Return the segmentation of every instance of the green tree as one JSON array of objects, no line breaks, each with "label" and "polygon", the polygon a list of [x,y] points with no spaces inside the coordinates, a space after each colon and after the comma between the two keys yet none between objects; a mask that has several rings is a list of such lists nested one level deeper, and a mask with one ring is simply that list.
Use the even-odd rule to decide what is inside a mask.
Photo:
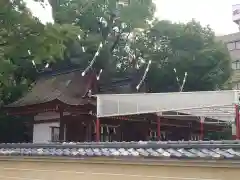
[{"label": "green tree", "polygon": [[202,27],[199,23],[194,20],[186,24],[180,23],[178,24],[167,21],[159,21],[154,18],[155,6],[151,0],[113,0],[109,1],[105,0],[90,1],[84,0],[63,0],[59,1],[49,0],[53,7],[53,16],[56,22],[60,24],[66,23],[81,27],[83,34],[78,40],[72,39],[68,42],[64,57],[85,68],[93,58],[98,48],[100,41],[105,43],[99,55],[93,63],[93,67],[97,69],[104,69],[103,76],[115,75],[124,76],[134,71],[144,71],[150,59],[153,64],[151,67],[146,80],[149,88],[152,92],[175,91],[179,91],[179,85],[176,81],[176,76],[172,69],[176,68],[180,77],[183,77],[186,71],[188,74],[184,90],[186,91],[222,89],[224,84],[228,79],[231,73],[229,62],[229,56],[227,51],[223,45],[215,41],[215,33],[208,27]]},{"label": "green tree", "polygon": [[[54,24],[43,25],[35,17],[34,19],[20,0],[16,0],[11,2],[4,1],[7,8],[2,8],[4,17],[6,22],[10,20],[14,23],[3,23],[2,30],[7,36],[1,36],[2,42],[8,42],[9,46],[4,44],[1,46],[3,67],[2,74],[7,74],[14,71],[12,79],[15,84],[26,84],[25,77],[30,77],[28,71],[33,74],[34,69],[31,63],[33,59],[39,64],[49,61],[55,61],[61,59],[69,60],[83,67],[87,67],[89,63],[96,69],[104,69],[105,76],[109,77],[109,73],[114,75],[124,76],[134,71],[144,71],[148,62],[152,60],[152,65],[146,79],[149,88],[152,92],[173,91],[178,91],[179,89],[173,70],[175,67],[181,78],[186,71],[188,74],[186,84],[184,88],[185,91],[201,90],[211,90],[222,87],[230,75],[229,56],[223,45],[215,41],[215,36],[213,31],[208,27],[202,27],[197,21],[192,21],[186,24],[177,24],[166,21],[159,21],[153,18],[155,10],[154,3],[150,0],[143,1],[139,0],[126,1],[114,0],[109,1],[105,0],[90,1],[84,0],[71,0],[50,1],[53,7]],[[104,44],[96,58],[91,64],[90,61],[93,60],[100,43]],[[10,75],[8,78],[2,78],[8,82]]]},{"label": "green tree", "polygon": [[38,19],[33,17],[22,0],[2,0],[0,3],[0,52],[0,90],[4,92],[4,96],[1,99],[8,102],[9,98],[9,94],[13,87],[22,91],[20,87],[24,87],[25,91],[29,84],[35,78],[36,72],[33,66],[32,61],[33,61],[37,64],[41,64],[58,59],[63,59],[63,55],[66,48],[65,44],[69,39],[76,38],[81,32],[80,27],[69,24],[49,24],[43,25]]},{"label": "green tree", "polygon": [[[179,91],[179,87],[173,70],[175,67],[180,77],[183,77],[185,72],[188,72],[187,80],[183,91],[210,90],[221,89],[231,73],[229,61],[230,59],[227,51],[223,45],[215,41],[215,36],[213,31],[208,27],[202,27],[197,21],[192,21],[186,24],[181,23],[177,24],[166,21],[161,21],[154,19],[155,6],[152,0],[49,0],[53,8],[53,13],[54,23],[44,25],[38,19],[33,17],[29,10],[26,7],[22,0],[0,0],[0,92],[2,103],[8,103],[17,99],[23,92],[27,91],[37,75],[36,70],[32,63],[34,61],[38,69],[44,68],[47,62],[57,63],[61,60],[70,61],[84,68],[89,67],[94,68],[97,70],[103,69],[102,79],[114,76],[123,77],[133,72],[138,71],[143,74],[149,62],[152,62],[150,69],[145,80],[151,92]],[[9,122],[5,116],[0,116],[1,121]],[[2,122],[2,127],[10,127]],[[94,58],[98,49],[100,54]],[[102,42],[102,48],[99,47]]]},{"label": "green tree", "polygon": [[[126,47],[126,45],[129,41],[129,35],[138,28],[142,28],[143,29],[149,26],[148,21],[152,20],[155,10],[155,6],[152,0],[133,0],[129,1],[111,0],[112,1],[104,0],[95,0],[91,1],[83,0],[76,0],[72,1],[68,0],[61,0],[56,3],[56,1],[50,1],[53,5],[53,17],[58,24],[66,23],[81,27],[84,35],[78,40],[69,41],[67,51],[65,51],[65,58],[86,67],[90,60],[92,60],[101,42],[104,44],[100,54],[93,65],[94,68],[100,69],[104,69],[104,72],[109,73],[115,73],[118,64],[123,52],[122,49]],[[86,52],[83,52],[83,46]],[[125,4],[121,3],[125,1]]]},{"label": "green tree", "polygon": [[[32,61],[34,61],[37,66],[45,66],[47,62],[63,59],[64,52],[66,48],[65,43],[81,34],[81,30],[79,26],[74,26],[70,24],[42,24],[37,18],[33,17],[28,8],[27,9],[23,0],[1,0],[0,3],[0,108],[3,104],[7,104],[15,100],[28,90],[37,75],[36,70],[33,65]],[[0,112],[0,127],[1,135],[0,142],[15,142],[24,139],[23,131],[25,131],[24,118],[18,118],[6,116]]]},{"label": "green tree", "polygon": [[[230,57],[227,50],[223,44],[216,42],[214,32],[208,27],[203,27],[197,22],[194,20],[185,24],[177,24],[166,21],[155,21],[152,28],[144,33],[142,37],[138,38],[136,45],[138,49],[142,49],[145,61],[148,59],[153,61],[153,64],[147,78],[147,82],[152,92],[158,92],[179,91],[179,85],[176,80],[176,75],[174,72],[174,68],[176,69],[179,77],[183,79],[185,72],[188,74],[186,80],[184,91],[200,91],[221,89],[224,88],[224,84],[229,78],[231,74]],[[143,42],[149,43],[147,45]]]}]

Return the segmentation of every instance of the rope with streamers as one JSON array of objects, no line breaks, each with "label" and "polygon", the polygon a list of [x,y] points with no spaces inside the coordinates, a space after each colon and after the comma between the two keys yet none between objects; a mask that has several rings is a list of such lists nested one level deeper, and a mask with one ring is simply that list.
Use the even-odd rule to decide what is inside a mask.
[{"label": "rope with streamers", "polygon": [[141,79],[141,80],[137,86],[136,85],[137,92],[139,90],[141,86],[144,81],[149,70],[150,66],[152,62],[153,61],[149,60],[148,64],[145,70],[144,74]]},{"label": "rope with streamers", "polygon": [[185,71],[184,77],[181,85],[180,82],[180,78],[178,77],[176,68],[172,69],[174,70],[176,76],[176,80],[177,82],[179,87],[179,91],[182,92],[184,88],[186,81],[188,73],[186,72]]},{"label": "rope with streamers", "polygon": [[[105,19],[101,17],[100,16],[99,21],[105,28],[108,26],[108,32],[103,36],[104,40],[100,43],[98,49],[95,54],[93,58],[87,68],[82,72],[82,76],[86,76],[84,75],[91,69],[93,65],[96,60],[97,56],[99,56],[100,52],[103,47],[107,42],[107,38],[108,38],[110,34],[113,29],[112,25],[114,24],[115,20],[119,18],[117,14],[111,14],[110,18],[110,22],[108,24]],[[119,4],[119,1],[117,1],[116,8],[117,11],[119,8],[117,5]],[[83,47],[82,46],[82,51],[85,52],[85,48]],[[79,36],[78,38],[80,39],[81,37]],[[102,71],[102,69],[100,73],[101,75]],[[100,76],[97,77],[100,78]]]},{"label": "rope with streamers", "polygon": [[[82,72],[82,76],[86,76],[85,75],[89,70],[90,69],[91,69],[93,65],[96,60],[97,56],[99,56],[101,50],[103,46],[103,42],[100,42],[100,43],[96,52],[93,58],[87,68]],[[105,42],[104,43],[105,45]]]}]

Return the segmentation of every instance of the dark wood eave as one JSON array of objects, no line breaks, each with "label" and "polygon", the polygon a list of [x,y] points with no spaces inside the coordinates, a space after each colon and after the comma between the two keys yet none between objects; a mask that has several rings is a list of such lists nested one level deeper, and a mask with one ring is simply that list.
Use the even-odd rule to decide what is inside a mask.
[{"label": "dark wood eave", "polygon": [[87,103],[79,105],[69,105],[62,102],[58,100],[52,100],[54,101],[46,102],[47,103],[34,104],[25,106],[13,107],[9,107],[7,106],[3,107],[3,111],[10,115],[33,115],[39,113],[54,111],[58,112],[59,111],[59,107],[61,107],[62,111],[67,112],[87,112],[92,111],[94,114],[96,111],[96,106],[94,102],[92,101],[90,101]]},{"label": "dark wood eave", "polygon": [[25,96],[10,104],[5,106],[5,108],[9,108],[25,106],[30,106],[40,104],[50,103],[52,102],[59,101],[62,103],[75,106],[80,105],[91,103],[92,104],[96,104],[93,100],[93,103],[91,98],[83,98],[91,87],[93,79],[94,75],[90,73],[84,77],[82,77],[81,72],[77,71],[66,74],[62,74],[58,76],[46,78],[41,78],[37,80],[31,91],[26,94]]}]

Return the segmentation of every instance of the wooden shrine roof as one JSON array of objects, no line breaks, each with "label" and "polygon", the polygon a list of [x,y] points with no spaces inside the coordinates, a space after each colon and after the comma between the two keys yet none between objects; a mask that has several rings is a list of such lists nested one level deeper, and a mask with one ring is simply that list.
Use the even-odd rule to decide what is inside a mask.
[{"label": "wooden shrine roof", "polygon": [[80,105],[88,103],[94,103],[94,101],[93,100],[89,100],[89,98],[83,98],[83,97],[87,92],[88,91],[89,75],[82,77],[80,71],[74,71],[66,73],[65,73],[53,76],[48,76],[39,78],[35,83],[32,88],[30,92],[29,92],[24,96],[18,100],[4,107],[17,107],[26,106],[45,103],[57,100],[61,101],[63,103],[70,105]]},{"label": "wooden shrine roof", "polygon": [[125,77],[127,78],[112,78],[108,79],[104,78],[99,81],[96,80],[96,73],[89,73],[83,77],[81,74],[83,70],[77,69],[73,70],[69,70],[64,72],[58,72],[50,73],[52,72],[47,72],[40,76],[38,80],[34,84],[30,92],[26,93],[26,95],[14,102],[5,106],[5,108],[9,108],[29,106],[47,103],[57,100],[65,104],[75,106],[87,104],[91,104],[95,105],[96,101],[92,98],[87,98],[86,95],[89,89],[92,89],[92,94],[99,93],[132,93],[135,88],[139,78]]}]

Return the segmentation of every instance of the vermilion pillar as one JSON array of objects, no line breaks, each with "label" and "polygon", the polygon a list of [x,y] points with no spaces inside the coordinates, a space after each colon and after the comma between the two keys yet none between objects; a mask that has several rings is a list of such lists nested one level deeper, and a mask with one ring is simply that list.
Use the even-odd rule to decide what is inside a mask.
[{"label": "vermilion pillar", "polygon": [[100,121],[98,117],[96,120],[96,142],[99,142],[100,140]]},{"label": "vermilion pillar", "polygon": [[235,121],[236,125],[236,139],[239,140],[240,132],[239,116],[239,106],[237,103],[235,106],[235,119],[236,123]]},{"label": "vermilion pillar", "polygon": [[161,120],[160,116],[157,116],[157,134],[158,140],[161,140]]},{"label": "vermilion pillar", "polygon": [[236,127],[237,131],[236,129],[238,136],[237,134],[237,139],[240,140],[240,118],[239,105],[238,108],[238,114],[237,125],[237,129]]}]

